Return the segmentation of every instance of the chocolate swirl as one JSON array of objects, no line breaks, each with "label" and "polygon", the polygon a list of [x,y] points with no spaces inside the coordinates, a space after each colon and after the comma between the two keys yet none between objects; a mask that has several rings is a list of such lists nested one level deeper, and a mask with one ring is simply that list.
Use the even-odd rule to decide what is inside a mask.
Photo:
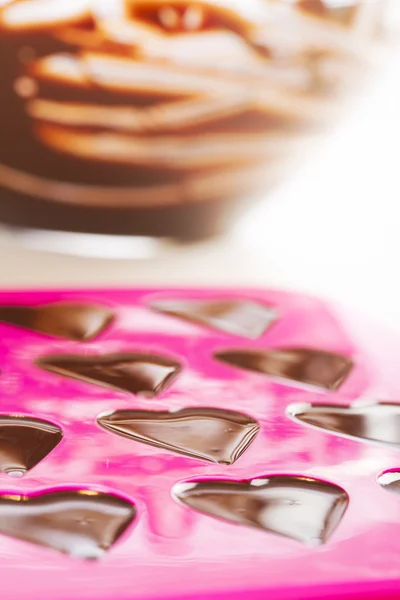
[{"label": "chocolate swirl", "polygon": [[96,206],[157,206],[192,201],[197,202],[243,194],[265,169],[265,161],[271,166],[305,142],[299,131],[326,122],[333,110],[325,95],[342,80],[336,71],[369,59],[369,44],[376,23],[378,3],[367,14],[361,2],[344,0],[330,9],[328,0],[256,0],[223,2],[179,0],[1,0],[0,11],[0,83],[5,91],[2,101],[2,128],[5,133],[0,144],[0,180],[4,186],[41,199]]}]

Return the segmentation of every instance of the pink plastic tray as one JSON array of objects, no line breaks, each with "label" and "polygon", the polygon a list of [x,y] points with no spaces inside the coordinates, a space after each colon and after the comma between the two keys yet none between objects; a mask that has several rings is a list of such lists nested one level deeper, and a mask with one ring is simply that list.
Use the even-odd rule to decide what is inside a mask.
[{"label": "pink plastic tray", "polygon": [[[397,493],[400,441],[400,341],[393,335],[364,322],[359,316],[304,296],[268,290],[167,290],[9,292],[0,294],[0,467],[6,472],[0,473],[0,591],[4,600],[219,600],[300,600],[322,598],[400,598],[400,497]],[[237,412],[247,417],[246,434],[236,446],[221,449],[201,440],[203,434],[221,441],[219,415],[214,435],[208,424],[196,429],[198,439],[192,445],[181,431],[185,456],[159,442],[162,437],[174,442],[162,419],[145,430],[158,447],[114,434],[96,422],[100,414],[109,428],[113,411],[153,411],[178,415],[181,408],[204,414],[204,409]],[[57,525],[58,509],[52,512],[52,492],[81,490],[96,507],[101,498],[115,498],[123,524],[114,543],[101,549],[103,537],[110,538],[112,516],[81,523],[79,508],[71,527],[88,527],[82,548],[68,538],[68,513],[63,525]],[[27,461],[27,472],[21,478],[6,448],[10,415],[21,427],[33,425],[23,416],[50,422],[53,448],[37,462],[36,451],[44,451],[43,440],[19,458],[17,434],[15,461]],[[98,366],[99,377],[108,377],[108,387],[87,380],[66,376],[65,370],[78,370],[92,358],[119,354],[161,358],[168,366],[126,367],[112,365],[106,373]],[[294,365],[298,349],[320,351],[303,367]],[[178,300],[186,303],[182,310],[194,312],[198,323],[172,315]],[[142,393],[117,390],[122,371]],[[66,315],[71,304],[90,305],[83,317]],[[82,366],[65,366],[59,356],[83,357]],[[39,536],[46,530],[47,546],[16,538]],[[229,522],[229,510],[234,521],[254,517],[258,528]],[[337,358],[335,377],[329,371],[326,352]],[[39,311],[10,311],[11,306],[42,307]],[[243,368],[243,351],[252,365],[265,373]],[[98,560],[86,560],[95,546],[98,540]],[[31,520],[30,510],[39,497],[39,512]],[[93,306],[105,308],[110,313],[90,313]],[[220,463],[205,460],[208,452],[220,458]],[[201,509],[210,508],[213,516],[196,510],[200,498]],[[160,384],[152,396],[150,382]],[[91,341],[69,340],[87,335]],[[254,360],[254,350],[275,354],[261,354]],[[61,543],[66,553],[53,549]],[[220,507],[228,495],[228,507]],[[222,509],[224,519],[214,515]],[[227,305],[209,305],[224,300]]]}]

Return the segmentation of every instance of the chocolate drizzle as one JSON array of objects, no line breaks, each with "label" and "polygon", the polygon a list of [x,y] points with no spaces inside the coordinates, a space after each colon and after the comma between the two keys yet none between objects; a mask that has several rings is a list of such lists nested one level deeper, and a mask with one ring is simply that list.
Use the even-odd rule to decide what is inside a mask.
[{"label": "chocolate drizzle", "polygon": [[237,525],[252,527],[293,539],[310,546],[318,546],[324,544],[339,524],[347,508],[349,500],[346,492],[336,485],[307,477],[283,476],[273,476],[249,481],[219,481],[213,480],[188,482],[176,485],[173,491],[175,498],[184,504],[200,512]]},{"label": "chocolate drizzle", "polygon": [[191,408],[173,412],[162,412],[123,410],[100,416],[98,420],[99,425],[109,431],[136,441],[166,450],[216,463],[228,465],[233,464],[249,447],[258,433],[259,425],[255,420],[241,413],[213,408]]},{"label": "chocolate drizzle", "polygon": [[0,534],[49,548],[82,559],[99,559],[117,541],[126,529],[134,520],[136,513],[135,507],[125,500],[113,495],[83,489],[71,491],[46,492],[39,495],[26,496],[5,494],[0,495]]},{"label": "chocolate drizzle", "polygon": [[49,422],[28,417],[8,415],[0,415],[0,471],[8,474],[12,476],[21,476],[31,469],[44,459],[59,443],[63,436],[61,429]]},{"label": "chocolate drizzle", "polygon": [[31,307],[25,306],[0,306],[0,321],[9,324],[57,337],[80,341],[90,341],[104,331],[112,322],[114,318],[113,312],[104,307],[90,304],[63,302],[59,302],[51,304]]},{"label": "chocolate drizzle", "polygon": [[170,384],[180,371],[181,367],[177,362],[168,358],[154,355],[131,353],[114,354],[93,356],[65,355],[55,355],[41,358],[36,362],[41,368],[56,374],[118,390],[150,397],[158,395]]},{"label": "chocolate drizzle", "polygon": [[339,388],[352,369],[353,365],[351,359],[338,354],[317,350],[298,348],[284,348],[277,350],[228,350],[215,353],[215,358],[226,364],[278,378],[286,379],[309,385],[321,387],[330,390],[335,390]]}]

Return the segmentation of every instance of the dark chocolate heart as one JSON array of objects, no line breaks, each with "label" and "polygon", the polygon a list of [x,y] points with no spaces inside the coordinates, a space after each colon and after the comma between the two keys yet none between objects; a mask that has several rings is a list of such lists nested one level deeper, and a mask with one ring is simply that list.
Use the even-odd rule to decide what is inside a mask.
[{"label": "dark chocolate heart", "polygon": [[134,506],[122,498],[109,494],[95,492],[91,490],[45,492],[39,495],[26,496],[5,494],[0,496],[0,534],[51,548],[78,558],[89,559],[98,559],[114,544],[135,518],[136,510]]},{"label": "dark chocolate heart", "polygon": [[248,481],[233,482],[235,481],[213,480],[193,481],[176,485],[173,490],[174,497],[184,504],[202,513],[239,525],[249,526],[296,540],[311,546],[317,546],[325,543],[339,524],[347,508],[349,501],[347,493],[341,488],[333,484],[307,477],[287,476],[272,476]]},{"label": "dark chocolate heart", "polygon": [[376,442],[387,445],[400,446],[400,404],[392,403],[371,403],[371,404],[347,406],[335,406],[323,404],[300,404],[289,406],[287,412],[290,417],[300,422],[329,432],[363,441]]},{"label": "dark chocolate heart", "polygon": [[228,333],[254,339],[261,337],[277,317],[276,312],[270,307],[251,300],[186,300],[172,299],[154,302],[151,307],[157,311],[189,321],[203,325]]},{"label": "dark chocolate heart", "polygon": [[63,302],[32,307],[22,306],[0,306],[0,321],[20,327],[57,337],[80,341],[88,341],[93,339],[101,333],[114,319],[113,313],[107,308],[91,304]]},{"label": "dark chocolate heart", "polygon": [[275,377],[282,379],[286,379],[331,390],[338,389],[350,372],[353,366],[352,361],[348,358],[338,354],[317,350],[298,348],[287,348],[275,350],[250,350],[242,349],[222,351],[215,354],[216,359],[229,365]]},{"label": "dark chocolate heart", "polygon": [[227,465],[234,463],[247,449],[251,445],[259,430],[259,424],[249,416],[240,413],[212,408],[193,408],[172,412],[165,412],[122,410],[98,417],[98,422],[100,426],[109,431],[136,441],[188,456]]},{"label": "dark chocolate heart", "polygon": [[162,392],[169,383],[177,376],[181,369],[178,363],[168,358],[153,355],[130,353],[114,354],[93,356],[65,355],[55,355],[42,358],[37,361],[38,365],[45,370],[68,377],[122,391],[149,396],[155,396]]},{"label": "dark chocolate heart", "polygon": [[27,471],[31,469],[47,456],[59,443],[62,438],[62,432],[60,428],[48,422],[28,417],[16,416],[0,415],[0,472],[4,472],[14,476],[21,476]]}]

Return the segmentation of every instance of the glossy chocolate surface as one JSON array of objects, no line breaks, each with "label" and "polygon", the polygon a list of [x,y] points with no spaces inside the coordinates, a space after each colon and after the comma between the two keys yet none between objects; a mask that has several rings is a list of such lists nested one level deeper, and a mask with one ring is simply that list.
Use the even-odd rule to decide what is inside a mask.
[{"label": "glossy chocolate surface", "polygon": [[336,406],[320,404],[306,405],[294,405],[288,408],[288,414],[296,420],[331,433],[348,436],[363,441],[369,441],[392,445],[400,448],[400,403],[369,403],[364,405],[344,406]]},{"label": "glossy chocolate surface", "polygon": [[135,394],[139,394],[147,396],[155,396],[159,394],[170,384],[180,371],[180,366],[177,362],[161,356],[131,353],[123,353],[119,354],[102,355],[94,356],[62,355],[43,357],[37,361],[38,366],[53,373],[95,384]]},{"label": "glossy chocolate surface", "polygon": [[50,548],[77,558],[86,559],[99,559],[115,543],[134,519],[136,512],[135,507],[125,500],[119,497],[89,490],[50,492],[32,496],[0,495],[0,534]]},{"label": "glossy chocolate surface", "polygon": [[44,459],[59,443],[63,436],[61,429],[49,422],[28,417],[7,415],[0,415],[0,472],[6,473],[12,476],[18,477],[23,475]]},{"label": "glossy chocolate surface", "polygon": [[397,469],[391,469],[393,470],[386,471],[380,474],[377,479],[378,483],[382,486],[383,489],[387,491],[395,494],[400,496],[400,471]]},{"label": "glossy chocolate surface", "polygon": [[251,339],[255,339],[262,336],[277,317],[276,312],[271,308],[250,300],[234,301],[219,300],[201,301],[169,300],[162,300],[152,303],[152,308],[163,313],[207,326],[224,332],[241,336]]},{"label": "glossy chocolate surface", "polygon": [[80,341],[90,341],[104,331],[112,322],[114,318],[112,311],[104,307],[88,304],[60,302],[52,304],[32,307],[25,306],[0,306],[0,322],[9,324],[57,337]]},{"label": "glossy chocolate surface", "polygon": [[232,465],[248,449],[259,431],[259,425],[255,420],[243,414],[226,410],[211,408],[190,408],[171,413],[165,412],[139,411],[129,410],[116,412],[98,417],[98,422],[100,426],[109,431],[136,441],[151,445],[161,449],[224,465]]},{"label": "glossy chocolate surface", "polygon": [[350,372],[353,366],[352,361],[344,356],[324,351],[294,348],[274,350],[230,350],[218,352],[214,356],[220,361],[239,368],[257,372],[273,377],[291,380],[303,384],[321,387],[330,390],[338,389]]},{"label": "glossy chocolate surface", "polygon": [[335,485],[314,479],[304,477],[284,476],[272,476],[243,482],[217,481],[212,480],[177,484],[174,489],[174,495],[182,503],[201,512],[235,524],[253,527],[294,539],[311,546],[323,545],[339,524],[346,510],[349,500],[345,491]]}]

